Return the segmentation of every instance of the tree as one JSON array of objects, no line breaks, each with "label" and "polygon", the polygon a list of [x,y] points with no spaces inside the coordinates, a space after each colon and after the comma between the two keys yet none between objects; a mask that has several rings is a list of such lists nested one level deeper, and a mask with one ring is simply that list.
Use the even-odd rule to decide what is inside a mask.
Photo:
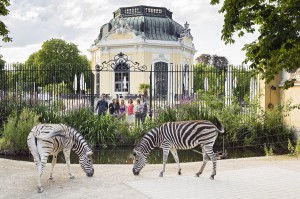
[{"label": "tree", "polygon": [[196,58],[197,62],[201,64],[207,65],[208,66],[212,65],[213,66],[219,70],[224,70],[226,69],[228,65],[228,61],[226,57],[222,56],[214,55],[213,56],[209,54],[201,54],[200,56]]},{"label": "tree", "polygon": [[212,65],[220,71],[222,70],[226,70],[228,65],[228,61],[226,57],[223,56],[213,55],[212,60]]},{"label": "tree", "polygon": [[139,83],[139,88],[138,88],[140,93],[144,94],[145,97],[148,97],[149,90],[150,88],[150,84],[146,83],[141,83],[140,85]]},{"label": "tree", "polygon": [[[222,40],[224,40],[226,44],[236,42],[233,38],[233,33],[238,33],[239,37],[243,36],[245,32],[253,34],[258,26],[258,30],[259,34],[258,39],[249,44],[245,44],[244,49],[246,52],[246,58],[243,63],[249,63],[251,68],[253,68],[256,74],[260,73],[262,78],[269,82],[280,72],[284,69],[288,71],[297,69],[300,65],[300,0],[225,0],[219,12],[224,14],[224,23],[222,31]],[[293,80],[289,80],[285,82],[285,89],[293,85]],[[215,5],[220,3],[220,0],[211,0],[211,4]]]},{"label": "tree", "polygon": [[85,79],[88,83],[89,79],[89,75],[88,71],[90,68],[90,63],[85,55],[80,55],[80,52],[76,45],[72,43],[67,43],[66,41],[59,39],[52,39],[43,43],[42,48],[37,52],[31,54],[25,63],[26,70],[33,71],[34,75],[30,78],[35,80],[40,86],[44,86],[48,84],[55,83],[59,83],[63,82],[69,83],[70,89],[75,75],[80,76],[81,73],[85,73]]},{"label": "tree", "polygon": [[0,53],[0,70],[3,70],[5,66],[6,61],[2,59],[3,57]]},{"label": "tree", "polygon": [[196,59],[198,63],[202,63],[207,65],[211,65],[211,60],[212,58],[210,54],[201,54],[200,56],[196,58]]},{"label": "tree", "polygon": [[[6,26],[1,20],[0,23],[0,36],[2,37],[2,41],[4,42],[8,42],[12,41],[12,37],[11,39],[8,35],[9,31]],[[10,0],[1,0],[0,3],[0,16],[7,16],[9,14],[9,10],[7,8],[10,4]]]}]

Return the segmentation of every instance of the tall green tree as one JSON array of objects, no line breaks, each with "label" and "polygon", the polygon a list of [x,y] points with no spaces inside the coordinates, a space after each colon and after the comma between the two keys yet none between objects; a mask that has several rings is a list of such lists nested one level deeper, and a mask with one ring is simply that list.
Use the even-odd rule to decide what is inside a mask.
[{"label": "tall green tree", "polygon": [[[12,37],[11,39],[8,34],[9,32],[8,28],[7,27],[4,23],[5,22],[0,21],[0,36],[2,37],[2,41],[4,42],[8,42],[12,41]],[[1,0],[0,3],[0,16],[7,16],[9,14],[9,10],[7,8],[10,4],[10,0]]]},{"label": "tall green tree", "polygon": [[25,63],[26,70],[32,70],[35,74],[30,77],[39,84],[37,85],[43,86],[54,83],[60,83],[62,82],[69,83],[70,87],[73,80],[75,73],[79,77],[81,73],[85,73],[85,80],[88,81],[89,74],[86,71],[90,69],[90,65],[89,61],[85,55],[81,55],[80,51],[76,45],[72,43],[67,43],[66,41],[59,39],[51,39],[44,42],[41,49],[37,52],[31,54]]},{"label": "tall green tree", "polygon": [[[257,28],[259,33],[258,39],[249,44],[245,44],[244,49],[246,52],[246,58],[243,63],[249,63],[250,67],[254,69],[257,74],[260,73],[262,77],[268,82],[272,80],[275,76],[277,74],[284,69],[288,71],[297,69],[300,65],[300,0],[224,0],[223,5],[219,12],[224,14],[224,23],[222,31],[222,40],[224,40],[226,44],[236,42],[233,38],[234,33],[238,33],[240,37],[246,33],[254,33]],[[293,85],[293,80],[285,81],[285,89]],[[220,3],[220,0],[211,0],[211,4],[215,5]]]}]

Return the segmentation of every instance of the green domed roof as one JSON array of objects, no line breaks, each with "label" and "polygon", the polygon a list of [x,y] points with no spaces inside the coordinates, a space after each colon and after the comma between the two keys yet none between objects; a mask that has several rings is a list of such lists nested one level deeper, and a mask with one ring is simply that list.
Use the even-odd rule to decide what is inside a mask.
[{"label": "green domed roof", "polygon": [[139,6],[134,7],[128,7],[120,8],[114,12],[114,18],[108,23],[103,25],[100,30],[100,33],[95,43],[99,42],[102,38],[106,36],[113,28],[117,26],[124,21],[128,24],[129,27],[135,31],[136,35],[142,35],[145,39],[152,40],[177,41],[185,28],[179,24],[172,19],[172,12],[171,12],[165,8],[161,7]]}]

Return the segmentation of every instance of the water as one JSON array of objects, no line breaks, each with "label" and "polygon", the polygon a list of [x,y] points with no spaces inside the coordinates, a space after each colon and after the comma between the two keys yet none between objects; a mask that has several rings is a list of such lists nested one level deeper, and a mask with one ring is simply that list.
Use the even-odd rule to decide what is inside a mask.
[{"label": "water", "polygon": [[[94,164],[132,164],[131,154],[133,147],[127,148],[129,147],[123,148],[103,149],[98,149],[94,150],[93,159]],[[250,148],[244,148],[240,149],[227,149],[228,156],[227,157],[228,159],[237,158],[253,157],[264,156],[263,150]],[[179,150],[178,155],[181,162],[191,162],[202,161],[202,155],[195,152],[191,150]],[[154,149],[149,155],[148,159],[148,163],[153,164],[158,164],[162,163],[162,159],[163,153],[161,149]],[[12,159],[15,160],[28,161],[33,162],[33,157],[29,152],[28,155],[0,155],[0,158]],[[78,157],[73,151],[71,154],[71,163],[78,164]],[[57,163],[65,163],[63,153],[59,153]],[[173,163],[175,162],[173,158],[171,152],[169,155],[168,162]],[[52,162],[52,156],[49,156],[48,162]],[[214,149],[214,151],[221,151],[221,149]]]}]

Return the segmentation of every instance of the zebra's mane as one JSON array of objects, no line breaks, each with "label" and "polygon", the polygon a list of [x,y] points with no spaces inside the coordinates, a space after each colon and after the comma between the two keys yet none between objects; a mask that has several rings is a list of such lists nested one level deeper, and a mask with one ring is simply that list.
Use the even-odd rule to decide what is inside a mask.
[{"label": "zebra's mane", "polygon": [[154,148],[157,147],[155,142],[157,139],[158,134],[159,130],[159,128],[158,127],[151,130],[143,136],[140,142],[135,148],[136,150],[141,152],[148,153]]},{"label": "zebra's mane", "polygon": [[70,128],[69,130],[71,134],[72,132],[73,136],[73,141],[74,139],[73,147],[73,151],[74,149],[76,153],[81,151],[77,151],[82,149],[76,148],[77,145],[77,148],[80,144],[82,146],[89,151],[91,151],[91,149],[88,145],[85,139],[81,133],[75,129],[71,127],[68,128]]}]

